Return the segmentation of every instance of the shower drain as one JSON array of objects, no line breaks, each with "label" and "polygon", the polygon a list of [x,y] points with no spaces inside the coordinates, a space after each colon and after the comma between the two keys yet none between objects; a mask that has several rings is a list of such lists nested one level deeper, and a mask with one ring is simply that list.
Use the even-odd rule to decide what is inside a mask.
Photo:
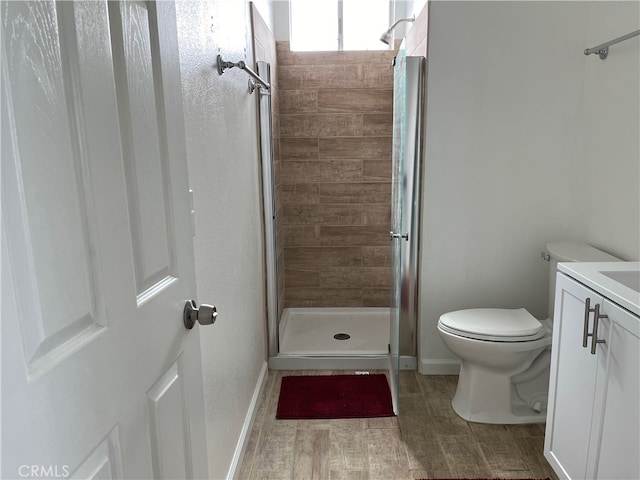
[{"label": "shower drain", "polygon": [[345,333],[338,333],[334,335],[334,338],[338,340],[346,340],[352,337],[349,334]]}]

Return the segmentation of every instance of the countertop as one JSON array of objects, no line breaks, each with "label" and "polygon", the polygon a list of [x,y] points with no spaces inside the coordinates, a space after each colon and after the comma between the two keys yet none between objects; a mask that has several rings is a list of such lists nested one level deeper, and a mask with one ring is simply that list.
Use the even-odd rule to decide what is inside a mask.
[{"label": "countertop", "polygon": [[640,262],[569,262],[558,264],[558,270],[564,273],[640,317]]}]

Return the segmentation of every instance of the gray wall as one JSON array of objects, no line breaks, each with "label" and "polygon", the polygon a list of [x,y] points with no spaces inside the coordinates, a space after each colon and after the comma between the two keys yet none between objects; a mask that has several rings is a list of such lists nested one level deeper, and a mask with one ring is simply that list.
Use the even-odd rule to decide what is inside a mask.
[{"label": "gray wall", "polygon": [[[639,37],[611,47],[609,57],[603,62],[594,55],[584,61],[584,71],[583,112],[581,118],[581,142],[577,154],[583,174],[578,188],[580,203],[579,211],[586,241],[609,251],[613,254],[629,260],[638,260],[640,255],[640,41]],[[593,46],[638,29],[640,24],[640,2],[587,2],[588,23],[586,45]]]},{"label": "gray wall", "polygon": [[524,307],[540,319],[547,316],[547,263],[539,259],[547,240],[583,240],[625,259],[639,259],[640,223],[638,188],[638,105],[638,38],[613,48],[607,61],[582,55],[584,48],[637,29],[638,3],[552,2],[436,2],[431,3],[428,53],[429,57],[421,286],[421,372],[443,372],[454,357],[440,341],[436,327],[439,316],[446,311],[477,307]]},{"label": "gray wall", "polygon": [[[190,184],[193,190],[196,219],[195,253],[198,302],[216,304],[220,316],[215,325],[199,329],[201,338],[210,478],[225,478],[234,471],[240,452],[244,432],[250,420],[252,399],[266,371],[264,278],[261,191],[256,118],[256,95],[248,95],[247,74],[237,69],[229,70],[220,77],[213,65],[219,52],[229,61],[245,60],[249,65],[253,64],[251,53],[249,3],[242,1],[194,1],[176,1]],[[264,19],[270,23],[270,4],[265,0],[256,3]]]}]

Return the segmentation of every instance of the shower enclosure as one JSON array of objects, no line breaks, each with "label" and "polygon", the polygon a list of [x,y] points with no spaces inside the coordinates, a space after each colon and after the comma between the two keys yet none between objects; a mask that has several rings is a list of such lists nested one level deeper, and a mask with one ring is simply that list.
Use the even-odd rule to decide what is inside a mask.
[{"label": "shower enclosure", "polygon": [[[420,170],[422,151],[422,122],[424,99],[424,57],[405,57],[404,43],[398,51],[394,65],[392,177],[391,236],[389,245],[392,267],[390,308],[377,307],[325,308],[282,308],[279,292],[278,260],[286,261],[283,256],[278,257],[277,241],[283,241],[278,232],[275,197],[274,154],[271,109],[272,96],[260,91],[259,109],[263,183],[267,282],[267,301],[269,344],[269,366],[276,369],[353,369],[358,370],[389,369],[394,399],[397,393],[397,378],[400,368],[416,368],[417,289],[418,275],[420,184]],[[269,64],[258,62],[258,74],[270,81]],[[344,342],[342,334],[351,335],[351,339]],[[323,336],[329,343],[323,344]]]}]

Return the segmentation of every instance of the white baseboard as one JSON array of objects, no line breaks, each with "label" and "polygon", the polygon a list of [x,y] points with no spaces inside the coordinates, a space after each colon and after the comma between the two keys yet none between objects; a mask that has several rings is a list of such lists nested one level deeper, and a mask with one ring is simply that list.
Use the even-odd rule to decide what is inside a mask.
[{"label": "white baseboard", "polygon": [[419,373],[423,375],[458,375],[460,370],[460,361],[457,359],[422,359],[420,363]]},{"label": "white baseboard", "polygon": [[268,375],[268,363],[264,362],[257,382],[254,391],[249,407],[246,414],[240,436],[237,443],[232,461],[227,474],[227,479],[235,479],[238,468],[244,456],[259,406],[259,401],[265,386]]}]

